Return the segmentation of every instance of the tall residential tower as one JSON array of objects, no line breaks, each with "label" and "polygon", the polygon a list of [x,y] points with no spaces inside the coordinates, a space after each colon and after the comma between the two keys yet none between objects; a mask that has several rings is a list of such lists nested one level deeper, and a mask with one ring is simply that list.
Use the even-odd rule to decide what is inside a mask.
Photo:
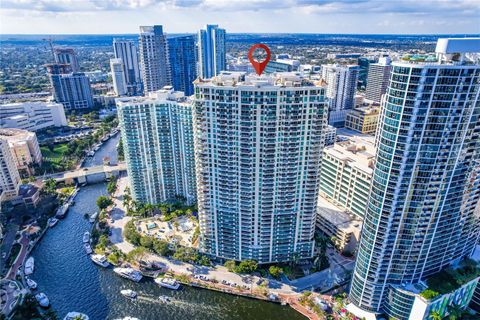
[{"label": "tall residential tower", "polygon": [[122,59],[114,58],[116,59],[110,59],[110,61],[111,73],[113,82],[114,90],[117,96],[122,96],[126,95],[128,91],[127,86],[126,77],[124,71],[124,67]]},{"label": "tall residential tower", "polygon": [[368,73],[368,77],[365,98],[373,101],[377,103],[381,103],[381,98],[386,92],[387,86],[389,82],[391,67],[391,62],[389,57],[381,57],[378,63],[374,63],[369,65]]},{"label": "tall residential tower", "polygon": [[149,97],[127,98],[120,98],[116,99],[123,144],[133,198],[139,202],[156,204],[174,200],[179,196],[184,198],[189,203],[194,203],[196,199],[195,169],[193,139],[192,114],[192,106],[187,101],[182,92],[174,92],[172,88],[167,88],[151,93]]},{"label": "tall residential tower", "polygon": [[253,259],[261,263],[282,262],[313,257],[316,208],[320,176],[320,165],[326,130],[328,106],[325,100],[325,89],[295,73],[280,73],[269,76],[247,76],[239,72],[223,72],[207,81],[200,79],[195,83],[194,112],[194,122],[198,204],[201,235],[201,251],[218,258],[239,260]]},{"label": "tall residential tower", "polygon": [[198,33],[198,76],[205,79],[210,78],[220,73],[221,71],[226,70],[226,30],[218,27],[218,25],[207,25],[205,30],[200,30]]},{"label": "tall residential tower", "polygon": [[171,85],[171,74],[170,65],[168,59],[168,49],[166,36],[163,32],[163,27],[160,25],[155,25],[153,26],[141,26],[140,28],[139,43],[141,68],[142,78],[145,92],[153,92],[162,89],[164,86]]},{"label": "tall residential tower", "polygon": [[408,319],[412,301],[410,294],[420,282],[471,254],[478,240],[479,223],[474,210],[480,198],[480,67],[465,60],[465,53],[479,48],[480,40],[460,39],[439,39],[437,46],[437,56],[407,57],[392,64],[392,70],[381,114],[376,143],[377,150],[372,183],[349,297],[353,304],[351,308],[358,316],[370,318],[376,314],[387,313],[391,318]]},{"label": "tall residential tower", "polygon": [[196,67],[195,37],[192,35],[190,36],[181,36],[173,37],[168,39],[169,57],[169,61],[171,69],[172,79],[172,85],[175,90],[184,92],[187,97],[193,94],[193,81],[197,78]]},{"label": "tall residential tower", "polygon": [[134,41],[130,40],[122,39],[113,39],[113,47],[116,60],[117,59],[122,59],[124,73],[127,86],[127,90],[129,95],[139,95],[142,91],[142,81],[141,79],[139,63],[137,51]]}]

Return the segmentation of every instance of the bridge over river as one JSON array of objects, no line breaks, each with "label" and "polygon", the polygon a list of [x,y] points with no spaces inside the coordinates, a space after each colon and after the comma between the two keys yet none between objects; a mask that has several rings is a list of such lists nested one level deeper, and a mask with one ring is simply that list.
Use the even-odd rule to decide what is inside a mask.
[{"label": "bridge over river", "polygon": [[72,183],[75,184],[89,184],[102,182],[107,180],[111,177],[116,177],[122,172],[126,171],[126,162],[120,162],[115,165],[101,165],[84,168],[57,173],[36,177],[41,180],[44,180],[52,178],[57,182],[64,182],[68,184]]}]

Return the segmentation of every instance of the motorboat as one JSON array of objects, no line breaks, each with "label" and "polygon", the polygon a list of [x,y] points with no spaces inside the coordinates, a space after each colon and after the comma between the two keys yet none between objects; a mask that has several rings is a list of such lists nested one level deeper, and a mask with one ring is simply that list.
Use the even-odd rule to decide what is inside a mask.
[{"label": "motorboat", "polygon": [[95,151],[91,150],[93,151],[89,151],[87,154],[88,157],[93,157],[95,155]]},{"label": "motorboat", "polygon": [[89,320],[89,317],[85,314],[78,312],[69,312],[64,318],[63,320]]},{"label": "motorboat", "polygon": [[35,295],[35,298],[41,307],[46,308],[48,308],[50,304],[49,300],[45,293],[42,292]]},{"label": "motorboat", "polygon": [[113,269],[114,272],[123,277],[133,281],[138,282],[143,278],[142,274],[138,271],[131,268],[124,268],[118,267]]},{"label": "motorboat", "polygon": [[122,295],[131,299],[135,299],[137,296],[137,292],[134,291],[129,289],[124,289],[126,290],[121,290],[120,292]]},{"label": "motorboat", "polygon": [[168,288],[174,290],[178,290],[180,287],[180,283],[174,279],[172,278],[159,277],[159,278],[154,279],[154,282],[161,286],[161,287]]},{"label": "motorboat", "polygon": [[167,303],[171,301],[169,297],[167,296],[162,295],[160,296],[159,297],[159,301],[163,303]]},{"label": "motorboat", "polygon": [[30,257],[26,260],[24,270],[25,275],[29,275],[33,273],[34,271],[34,258],[32,257]]},{"label": "motorboat", "polygon": [[35,290],[37,287],[37,283],[33,280],[29,278],[26,278],[26,282],[28,287],[32,290]]},{"label": "motorboat", "polygon": [[99,265],[105,268],[109,266],[110,265],[107,259],[104,255],[97,254],[93,254],[92,256],[91,254],[91,260],[98,265]]},{"label": "motorboat", "polygon": [[90,232],[86,231],[87,232],[84,232],[83,238],[83,242],[85,243],[89,243],[90,241]]},{"label": "motorboat", "polygon": [[51,217],[53,218],[49,218],[47,222],[49,227],[53,227],[57,224],[59,220],[55,218]]},{"label": "motorboat", "polygon": [[90,216],[89,221],[90,223],[94,223],[98,216],[98,212],[96,212],[91,215]]},{"label": "motorboat", "polygon": [[91,244],[85,243],[84,246],[84,250],[85,250],[87,254],[91,254],[93,251],[90,245]]}]

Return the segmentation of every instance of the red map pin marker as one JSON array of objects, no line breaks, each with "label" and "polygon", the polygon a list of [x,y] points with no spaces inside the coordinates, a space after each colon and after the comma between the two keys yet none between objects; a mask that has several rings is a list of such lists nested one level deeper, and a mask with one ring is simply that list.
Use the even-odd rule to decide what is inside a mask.
[{"label": "red map pin marker", "polygon": [[[266,45],[262,44],[254,44],[250,49],[248,55],[248,57],[251,63],[255,69],[257,74],[260,75],[262,74],[270,59],[271,55],[270,50]],[[258,62],[253,58],[253,54],[255,50],[255,49],[260,48],[265,51],[267,55],[266,59],[262,62]]]}]

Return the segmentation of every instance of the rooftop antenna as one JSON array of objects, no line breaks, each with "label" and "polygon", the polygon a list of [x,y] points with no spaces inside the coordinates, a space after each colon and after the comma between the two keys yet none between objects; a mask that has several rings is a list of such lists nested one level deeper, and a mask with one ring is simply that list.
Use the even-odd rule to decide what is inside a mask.
[{"label": "rooftop antenna", "polygon": [[42,39],[42,40],[47,42],[50,48],[54,63],[58,63],[57,59],[54,53],[54,48],[53,41],[52,37],[48,37],[50,38],[46,38]]}]

